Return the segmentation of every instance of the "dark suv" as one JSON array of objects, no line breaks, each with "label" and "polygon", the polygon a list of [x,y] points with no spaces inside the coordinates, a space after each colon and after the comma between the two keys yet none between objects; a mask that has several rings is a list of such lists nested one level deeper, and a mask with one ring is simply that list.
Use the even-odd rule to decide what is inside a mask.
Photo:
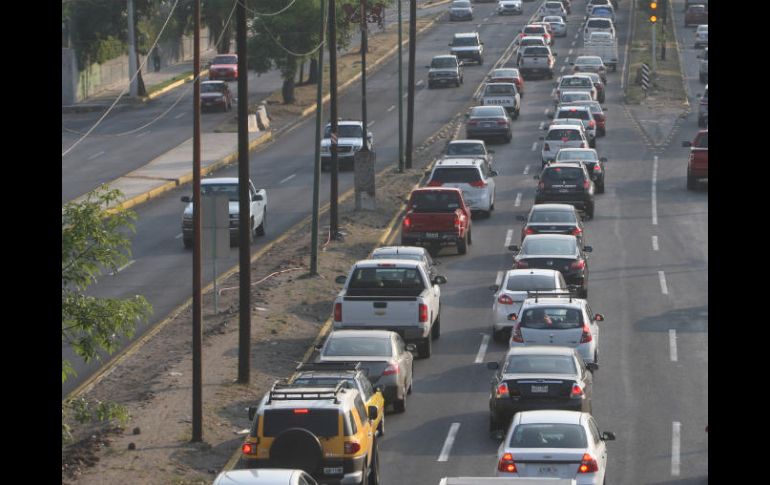
[{"label": "dark suv", "polygon": [[576,292],[579,298],[587,298],[588,292],[588,258],[586,253],[592,252],[592,247],[579,244],[575,236],[556,234],[537,234],[526,237],[520,249],[517,245],[512,245],[507,248],[516,253],[514,257],[513,269],[552,269],[561,272],[570,290]]},{"label": "dark suv", "polygon": [[535,204],[550,203],[561,203],[574,205],[579,210],[583,211],[589,219],[594,217],[594,197],[595,189],[594,184],[584,165],[578,162],[566,162],[564,163],[551,163],[544,168],[540,175],[535,175],[534,179],[539,179],[535,197]]}]

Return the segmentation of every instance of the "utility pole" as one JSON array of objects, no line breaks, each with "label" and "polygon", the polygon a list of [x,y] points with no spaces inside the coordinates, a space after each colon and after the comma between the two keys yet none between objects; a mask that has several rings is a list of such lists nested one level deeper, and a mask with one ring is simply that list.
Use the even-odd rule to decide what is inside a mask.
[{"label": "utility pole", "polygon": [[398,115],[398,169],[400,173],[403,173],[404,169],[403,120],[403,72],[402,49],[402,0],[396,0],[398,5],[398,93],[397,97]]},{"label": "utility pole", "polygon": [[407,118],[406,164],[407,169],[412,169],[413,141],[414,113],[415,64],[416,46],[416,0],[410,0],[410,17],[409,40],[409,48],[410,54],[408,72],[408,95]]},{"label": "utility pole", "polygon": [[134,9],[133,4],[133,0],[127,0],[127,15],[128,27],[127,31],[129,55],[129,69],[130,91],[130,96],[136,98],[138,93],[136,74],[138,69],[135,40]]},{"label": "utility pole", "polygon": [[201,134],[200,111],[200,0],[194,0],[193,24],[194,28],[194,51],[193,70],[194,74],[193,113],[193,228],[194,235],[193,254],[193,359],[192,380],[192,442],[201,442],[203,438],[202,425],[202,297],[201,293],[202,271],[201,237],[202,225],[201,174],[201,152],[200,138]]},{"label": "utility pole", "polygon": [[336,43],[336,9],[335,0],[329,0],[329,42],[330,64],[330,93],[331,143],[330,145],[331,155],[330,222],[330,239],[336,240],[339,232],[338,221],[338,127],[337,100],[337,59],[336,52],[337,48]]},{"label": "utility pole", "polygon": [[248,384],[250,380],[250,339],[251,331],[250,288],[250,243],[251,239],[250,208],[251,201],[249,175],[248,97],[247,45],[246,32],[246,15],[244,2],[238,2],[236,16],[238,68],[238,174],[239,206],[239,324],[238,363],[238,384]]},{"label": "utility pole", "polygon": [[360,17],[361,27],[361,66],[362,80],[361,84],[362,88],[362,114],[363,136],[364,142],[362,147],[362,151],[368,151],[367,136],[367,111],[366,88],[366,56],[368,48],[368,31],[366,10],[367,6],[366,0],[361,0],[360,5],[361,13]]},{"label": "utility pole", "polygon": [[[315,147],[314,166],[313,189],[313,208],[311,230],[311,245],[310,276],[318,275],[318,235],[319,203],[320,169],[321,163],[320,146],[322,138],[322,121],[323,105],[322,101],[323,93],[323,44],[319,50],[317,66],[317,82]],[[321,10],[320,19],[320,42],[323,43],[326,37],[325,6],[324,0],[320,0],[320,6]]]}]

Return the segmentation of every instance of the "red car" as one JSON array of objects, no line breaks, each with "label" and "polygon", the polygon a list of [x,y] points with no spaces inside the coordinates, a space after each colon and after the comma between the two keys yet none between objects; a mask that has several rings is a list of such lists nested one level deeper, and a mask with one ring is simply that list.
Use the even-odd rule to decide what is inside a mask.
[{"label": "red car", "polygon": [[518,40],[525,36],[533,35],[534,36],[543,36],[549,46],[553,45],[553,39],[552,35],[550,31],[550,26],[551,25],[547,24],[534,23],[526,25],[518,35]]},{"label": "red car", "polygon": [[524,95],[524,81],[518,69],[514,68],[502,68],[500,69],[495,69],[490,76],[489,83],[514,83],[518,92],[522,98]]},{"label": "red car", "polygon": [[201,82],[201,92],[200,96],[202,112],[211,109],[218,109],[225,112],[232,109],[233,100],[233,96],[227,83],[223,81],[209,81]]},{"label": "red car", "polygon": [[694,190],[699,179],[704,178],[708,179],[708,130],[700,130],[697,134],[692,142],[685,141],[681,144],[685,147],[690,147],[690,153],[688,161],[687,178],[687,190]]},{"label": "red car", "polygon": [[684,26],[688,27],[692,25],[708,24],[708,5],[696,4],[688,7],[685,14]]},{"label": "red car", "polygon": [[406,215],[402,223],[401,245],[408,246],[426,245],[432,253],[436,254],[441,246],[456,245],[459,254],[465,254],[471,242],[471,210],[464,201],[462,191],[458,188],[423,187],[414,190],[410,195]]},{"label": "red car", "polygon": [[209,80],[217,80],[234,81],[238,79],[238,56],[235,54],[222,54],[214,57],[209,66]]}]

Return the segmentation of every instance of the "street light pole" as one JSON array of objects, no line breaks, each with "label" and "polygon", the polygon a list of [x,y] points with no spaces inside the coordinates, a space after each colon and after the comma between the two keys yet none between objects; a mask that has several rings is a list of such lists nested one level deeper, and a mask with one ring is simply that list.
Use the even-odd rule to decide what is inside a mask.
[{"label": "street light pole", "polygon": [[407,170],[412,168],[413,142],[414,113],[415,79],[416,34],[416,0],[410,0],[410,17],[409,40],[409,52],[410,50],[408,77],[408,95],[407,118],[406,165]]},{"label": "street light pole", "polygon": [[337,47],[336,42],[336,9],[335,0],[329,0],[329,42],[330,64],[330,113],[331,131],[330,135],[331,165],[330,208],[330,240],[336,240],[339,231],[338,222],[338,173],[339,169],[338,160],[338,125],[337,102],[337,62],[336,51]]},{"label": "street light pole", "polygon": [[366,87],[366,56],[368,48],[368,38],[367,17],[366,12],[367,4],[367,0],[361,0],[360,5],[361,13],[360,17],[361,27],[361,66],[362,80],[361,84],[362,88],[362,120],[363,136],[364,142],[361,151],[368,151],[367,134],[367,110]]},{"label": "street light pole", "polygon": [[403,72],[402,49],[402,0],[396,0],[398,5],[398,93],[397,97],[398,115],[398,168],[399,172],[403,172],[404,168],[403,119]]},{"label": "street light pole", "polygon": [[201,134],[200,109],[200,0],[195,0],[193,17],[194,35],[194,49],[193,70],[194,74],[193,97],[193,232],[194,239],[193,246],[193,312],[192,399],[192,442],[201,442],[203,438],[202,419],[202,280],[202,255],[201,250],[202,212],[201,189],[201,147],[200,140]]},{"label": "street light pole", "polygon": [[133,0],[128,0],[127,5],[127,12],[128,30],[127,32],[129,65],[130,95],[133,98],[137,97],[138,91],[138,81],[136,75],[138,65],[137,60],[134,29],[135,31],[134,18],[134,13]]},{"label": "street light pole", "polygon": [[[322,122],[323,104],[322,100],[323,84],[323,44],[319,50],[317,66],[317,83],[315,141],[314,171],[313,192],[313,210],[311,228],[311,246],[310,275],[314,276],[318,274],[318,239],[320,176],[321,159],[320,150],[320,146],[322,138]],[[320,0],[321,15],[320,28],[320,42],[323,43],[326,35],[325,6],[324,0]]]}]

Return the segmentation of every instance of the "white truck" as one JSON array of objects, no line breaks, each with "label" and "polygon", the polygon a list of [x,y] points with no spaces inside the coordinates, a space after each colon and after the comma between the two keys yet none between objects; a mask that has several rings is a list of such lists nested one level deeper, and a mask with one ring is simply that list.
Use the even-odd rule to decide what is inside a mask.
[{"label": "white truck", "polygon": [[520,111],[520,95],[517,91],[515,83],[488,83],[485,87],[481,99],[481,105],[494,105],[503,106],[512,119],[518,119]]},{"label": "white truck", "polygon": [[548,478],[503,477],[443,477],[438,485],[576,485],[577,481],[574,479]]},{"label": "white truck", "polygon": [[338,329],[373,329],[395,331],[408,343],[416,343],[420,357],[425,358],[430,357],[432,350],[432,341],[440,336],[440,285],[446,283],[446,277],[439,275],[430,278],[428,270],[422,262],[393,259],[359,260],[352,267],[347,277],[342,274],[334,280],[345,285],[334,301],[333,328]]},{"label": "white truck", "polygon": [[[239,194],[237,177],[230,177],[226,178],[213,178],[201,180],[201,191],[203,196],[214,195],[227,195],[229,200],[228,206],[230,241],[231,245],[237,245],[239,230]],[[267,205],[266,189],[256,189],[253,183],[249,181],[250,212],[249,216],[250,228],[250,242],[256,236],[261,236],[265,234],[265,229]],[[187,204],[183,212],[182,223],[182,236],[184,247],[189,250],[193,245],[193,204],[191,196],[184,196],[180,199]]]},{"label": "white truck", "polygon": [[617,71],[618,59],[618,50],[617,39],[609,32],[592,32],[584,43],[583,55],[588,56],[597,56],[601,57],[604,64],[614,72]]}]

